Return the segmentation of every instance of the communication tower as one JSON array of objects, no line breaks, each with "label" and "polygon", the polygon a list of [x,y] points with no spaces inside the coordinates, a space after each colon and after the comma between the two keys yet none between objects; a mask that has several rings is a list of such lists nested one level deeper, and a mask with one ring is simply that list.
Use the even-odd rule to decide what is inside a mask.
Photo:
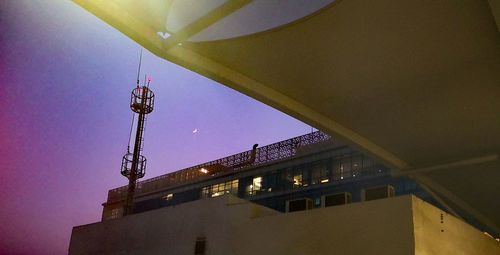
[{"label": "communication tower", "polygon": [[132,133],[132,128],[131,128],[129,140],[129,145],[127,148],[127,153],[122,157],[121,172],[122,175],[128,178],[129,182],[128,187],[126,201],[124,208],[123,215],[125,216],[133,213],[134,196],[136,187],[136,183],[138,179],[144,177],[146,169],[146,158],[141,153],[143,149],[143,145],[145,128],[146,116],[153,111],[154,103],[154,92],[149,88],[150,80],[145,80],[143,85],[140,84],[139,77],[140,69],[142,58],[142,51],[140,57],[137,80],[137,86],[131,91],[130,107],[134,114],[133,113],[132,126],[133,124],[134,118],[137,114],[137,120],[135,140],[132,152],[130,152],[130,140]]}]

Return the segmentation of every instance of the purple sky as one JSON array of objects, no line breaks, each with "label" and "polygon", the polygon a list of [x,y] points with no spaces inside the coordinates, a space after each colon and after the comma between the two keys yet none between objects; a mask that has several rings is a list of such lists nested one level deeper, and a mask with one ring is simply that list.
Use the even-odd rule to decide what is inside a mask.
[{"label": "purple sky", "polygon": [[[109,189],[124,185],[128,182],[119,172],[121,158],[125,152],[132,113],[128,106],[130,92],[134,85],[140,48],[136,43],[70,1],[42,0],[0,1],[0,122],[0,254],[66,254],[72,227],[98,221]],[[152,88],[156,95],[155,109],[148,119],[144,154],[148,160],[147,178],[250,149],[255,142],[264,145],[310,132],[309,126],[250,98],[199,75],[170,63],[144,51],[143,70],[153,77]],[[200,131],[196,134],[191,133],[196,128]]]}]

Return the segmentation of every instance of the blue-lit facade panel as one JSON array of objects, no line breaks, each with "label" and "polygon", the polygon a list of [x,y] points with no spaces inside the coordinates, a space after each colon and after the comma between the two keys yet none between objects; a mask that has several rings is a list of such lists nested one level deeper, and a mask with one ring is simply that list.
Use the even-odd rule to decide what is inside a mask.
[{"label": "blue-lit facade panel", "polygon": [[389,185],[393,187],[396,195],[413,194],[433,204],[440,206],[427,193],[412,180],[406,177],[391,177],[389,169],[356,151],[342,147],[293,159],[287,160],[274,164],[258,167],[244,171],[214,177],[198,183],[188,184],[174,190],[168,190],[154,194],[146,198],[138,199],[133,212],[137,213],[196,200],[228,194],[232,194],[276,210],[285,212],[286,201],[302,198],[308,198],[312,200],[315,208],[321,207],[321,196],[346,192],[351,194],[352,202],[362,202],[362,193],[365,188]]}]

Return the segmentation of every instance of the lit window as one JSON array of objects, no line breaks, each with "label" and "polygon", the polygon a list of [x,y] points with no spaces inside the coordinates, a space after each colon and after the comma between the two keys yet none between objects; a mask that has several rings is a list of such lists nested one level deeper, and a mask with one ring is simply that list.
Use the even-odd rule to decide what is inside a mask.
[{"label": "lit window", "polygon": [[293,178],[293,186],[295,187],[299,187],[303,185],[302,176],[302,174],[298,174],[300,175],[295,175]]},{"label": "lit window", "polygon": [[202,188],[202,197],[215,197],[223,195],[232,193],[233,194],[237,194],[238,188],[238,179],[234,180],[223,183],[216,184]]},{"label": "lit window", "polygon": [[236,179],[237,180],[233,180],[231,183],[231,190],[237,190],[238,188],[238,180]]},{"label": "lit window", "polygon": [[259,190],[261,189],[262,177],[256,177],[254,178],[253,179],[253,186],[254,190]]},{"label": "lit window", "polygon": [[172,200],[173,198],[173,194],[171,193],[169,194],[168,194],[162,197],[163,200],[168,201]]},{"label": "lit window", "polygon": [[121,208],[116,208],[111,210],[111,217],[110,215],[109,219],[116,219],[121,217],[123,212],[123,209]]},{"label": "lit window", "polygon": [[252,183],[246,187],[246,193],[249,195],[256,195],[258,191],[260,191],[262,187],[262,177],[254,177]]}]

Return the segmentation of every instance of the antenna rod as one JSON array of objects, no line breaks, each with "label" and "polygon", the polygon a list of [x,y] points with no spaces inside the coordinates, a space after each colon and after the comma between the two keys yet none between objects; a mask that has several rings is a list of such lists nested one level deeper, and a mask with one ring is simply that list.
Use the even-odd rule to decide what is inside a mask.
[{"label": "antenna rod", "polygon": [[148,76],[147,78],[147,82],[146,87],[150,88],[149,87],[149,83],[150,84],[152,78],[150,77],[152,76]]},{"label": "antenna rod", "polygon": [[138,67],[137,80],[137,86],[139,86],[139,79],[141,66],[142,60],[142,52],[143,50],[141,46],[140,54],[140,58]]}]

